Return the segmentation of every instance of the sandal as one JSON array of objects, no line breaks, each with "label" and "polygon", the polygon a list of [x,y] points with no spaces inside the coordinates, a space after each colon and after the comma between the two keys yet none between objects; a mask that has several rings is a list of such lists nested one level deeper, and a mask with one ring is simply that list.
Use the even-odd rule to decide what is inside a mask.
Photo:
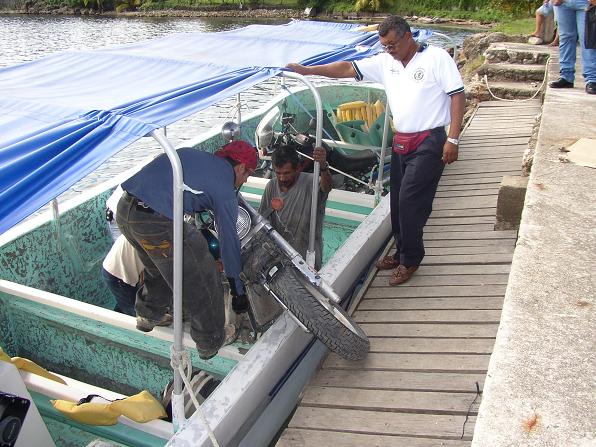
[{"label": "sandal", "polygon": [[418,268],[418,266],[406,267],[403,265],[399,265],[389,281],[390,286],[396,286],[401,284],[409,280],[413,274]]},{"label": "sandal", "polygon": [[542,45],[545,43],[543,39],[541,37],[531,36],[528,39],[528,43],[534,45]]},{"label": "sandal", "polygon": [[397,260],[392,256],[385,256],[377,261],[375,265],[377,269],[382,270],[390,270],[396,268],[400,265],[400,262]]}]

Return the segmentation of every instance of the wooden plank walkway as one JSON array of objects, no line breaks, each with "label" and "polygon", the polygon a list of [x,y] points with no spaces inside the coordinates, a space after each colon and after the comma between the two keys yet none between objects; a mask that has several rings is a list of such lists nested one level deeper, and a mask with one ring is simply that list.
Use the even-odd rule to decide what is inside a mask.
[{"label": "wooden plank walkway", "polygon": [[317,446],[382,446],[400,447],[443,446],[456,447],[470,446],[481,396],[477,395],[477,387],[482,388],[497,330],[516,238],[516,231],[493,231],[499,185],[503,175],[520,175],[522,155],[527,146],[536,115],[541,111],[539,101],[482,103],[462,139],[459,161],[445,169],[425,232],[426,256],[421,267],[409,282],[398,287],[388,286],[389,271],[377,271],[353,316],[371,339],[371,351],[365,360],[358,362],[347,361],[331,353],[307,388],[293,417],[277,443],[280,447]]}]

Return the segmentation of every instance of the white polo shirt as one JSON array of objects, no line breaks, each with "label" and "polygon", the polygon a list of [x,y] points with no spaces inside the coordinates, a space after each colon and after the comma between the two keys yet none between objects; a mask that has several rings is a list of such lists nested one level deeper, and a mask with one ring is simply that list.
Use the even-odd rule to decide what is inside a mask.
[{"label": "white polo shirt", "polygon": [[395,129],[402,132],[411,133],[448,125],[451,120],[450,111],[451,95],[464,91],[463,81],[454,61],[446,51],[438,47],[427,46],[421,48],[404,68],[403,64],[387,53],[380,53],[372,57],[353,62],[353,66],[357,74],[355,79],[374,81],[384,85],[393,118]]}]

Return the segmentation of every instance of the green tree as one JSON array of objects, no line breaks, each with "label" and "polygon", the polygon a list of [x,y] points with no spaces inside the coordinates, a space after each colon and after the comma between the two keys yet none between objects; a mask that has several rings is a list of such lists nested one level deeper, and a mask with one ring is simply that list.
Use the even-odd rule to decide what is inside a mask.
[{"label": "green tree", "polygon": [[355,11],[369,11],[374,12],[391,10],[394,4],[394,0],[356,0],[355,7]]},{"label": "green tree", "polygon": [[536,8],[540,6],[543,3],[542,0],[491,0],[492,6],[508,14],[514,15],[518,16],[528,14],[533,15]]}]

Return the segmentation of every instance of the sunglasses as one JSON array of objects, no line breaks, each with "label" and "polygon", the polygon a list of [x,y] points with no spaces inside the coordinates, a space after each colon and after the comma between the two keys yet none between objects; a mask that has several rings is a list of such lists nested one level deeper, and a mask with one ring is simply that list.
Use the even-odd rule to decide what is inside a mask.
[{"label": "sunglasses", "polygon": [[404,38],[405,34],[400,37],[399,36],[397,42],[388,44],[386,45],[381,44],[381,48],[386,52],[390,52],[394,50],[395,48],[399,46],[401,42]]}]

